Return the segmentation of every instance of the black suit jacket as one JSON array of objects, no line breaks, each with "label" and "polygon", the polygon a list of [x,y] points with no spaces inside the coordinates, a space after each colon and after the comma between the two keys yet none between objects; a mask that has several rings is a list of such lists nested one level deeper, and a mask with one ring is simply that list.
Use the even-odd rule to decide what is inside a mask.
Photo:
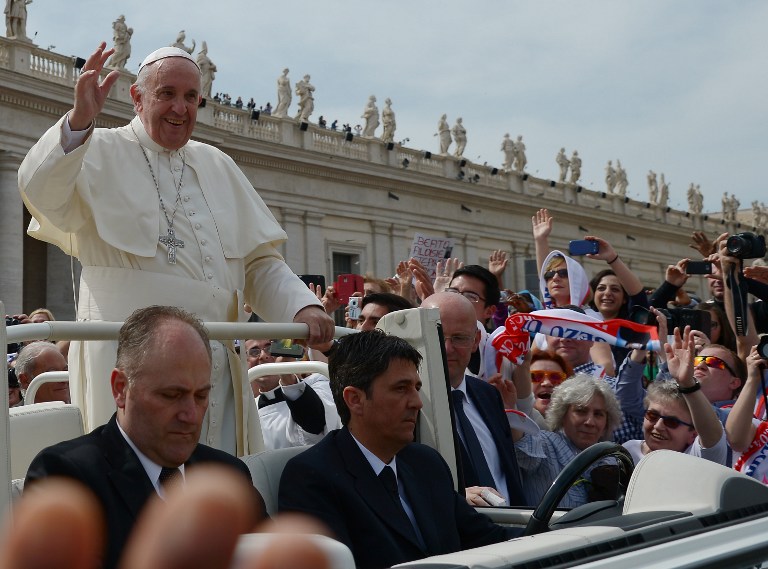
[{"label": "black suit jacket", "polygon": [[[506,415],[501,397],[496,388],[486,382],[471,376],[465,376],[467,391],[468,396],[477,408],[494,441],[499,457],[501,466],[506,477],[508,494],[510,498],[510,506],[521,506],[525,504],[520,473],[516,458],[510,427]],[[461,451],[462,468],[464,476],[465,487],[480,485],[466,450],[463,444],[459,444]]]},{"label": "black suit jacket", "polygon": [[[114,414],[108,423],[83,436],[47,448],[40,452],[32,462],[27,473],[25,485],[32,484],[37,480],[50,476],[64,476],[81,482],[93,491],[103,507],[107,526],[107,541],[103,567],[109,568],[116,567],[125,544],[134,524],[146,503],[155,493],[154,487],[138,458],[119,431]],[[250,473],[245,463],[225,452],[198,443],[192,455],[185,464],[185,468],[199,463],[213,462],[236,468],[252,485]]]},{"label": "black suit jacket", "polygon": [[278,510],[307,513],[327,524],[336,538],[351,548],[358,569],[388,567],[392,565],[426,557],[499,542],[519,535],[519,531],[494,524],[467,504],[464,497],[455,491],[449,467],[436,451],[424,445],[411,442],[397,454],[397,474],[405,489],[407,499],[413,511],[427,549],[422,548],[414,537],[408,521],[399,510],[347,429],[331,431],[321,442],[288,461],[280,481]]}]

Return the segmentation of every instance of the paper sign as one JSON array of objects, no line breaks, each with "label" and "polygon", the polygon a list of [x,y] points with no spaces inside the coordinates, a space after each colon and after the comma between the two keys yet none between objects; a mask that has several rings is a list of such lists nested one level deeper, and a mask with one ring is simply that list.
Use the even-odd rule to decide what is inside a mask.
[{"label": "paper sign", "polygon": [[427,270],[431,279],[435,279],[437,262],[443,259],[450,258],[454,247],[454,238],[434,237],[419,233],[415,233],[410,252],[410,257],[414,258],[420,262]]}]

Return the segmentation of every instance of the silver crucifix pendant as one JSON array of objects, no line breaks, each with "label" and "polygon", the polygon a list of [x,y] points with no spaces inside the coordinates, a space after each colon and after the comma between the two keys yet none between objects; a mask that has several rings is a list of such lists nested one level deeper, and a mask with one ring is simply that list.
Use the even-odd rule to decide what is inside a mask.
[{"label": "silver crucifix pendant", "polygon": [[171,264],[176,264],[176,247],[183,248],[185,243],[181,240],[175,237],[175,233],[172,227],[169,227],[167,231],[167,236],[159,236],[159,242],[167,246],[168,250],[168,262]]}]

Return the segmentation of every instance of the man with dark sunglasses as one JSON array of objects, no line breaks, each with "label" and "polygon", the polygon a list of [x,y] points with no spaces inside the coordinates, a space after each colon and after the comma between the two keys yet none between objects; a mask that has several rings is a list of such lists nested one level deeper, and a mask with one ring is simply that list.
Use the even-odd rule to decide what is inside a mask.
[{"label": "man with dark sunglasses", "polygon": [[[712,405],[721,423],[725,425],[729,413],[735,402],[746,378],[746,367],[743,361],[733,352],[722,345],[711,344],[702,348],[694,360],[694,380],[701,385],[701,390]],[[731,453],[729,448],[729,457],[727,465],[731,464]]]}]

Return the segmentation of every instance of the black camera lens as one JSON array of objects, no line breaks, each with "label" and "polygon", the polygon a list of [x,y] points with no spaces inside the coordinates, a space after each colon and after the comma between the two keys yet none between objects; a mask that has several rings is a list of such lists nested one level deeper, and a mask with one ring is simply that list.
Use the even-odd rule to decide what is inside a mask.
[{"label": "black camera lens", "polygon": [[15,368],[11,367],[8,370],[8,388],[16,388],[20,387],[20,385],[16,373]]},{"label": "black camera lens", "polygon": [[741,259],[747,259],[760,258],[766,256],[766,249],[765,238],[761,235],[757,235],[751,232],[742,232],[729,237],[726,242],[726,247],[729,255]]},{"label": "black camera lens", "polygon": [[763,359],[768,360],[768,335],[763,335],[761,338],[757,348],[759,354]]},{"label": "black camera lens", "polygon": [[[22,324],[20,320],[14,317],[6,316],[5,319],[6,323],[6,327],[11,326]],[[9,354],[16,353],[20,352],[20,344],[15,343],[7,345],[7,351]]]}]

